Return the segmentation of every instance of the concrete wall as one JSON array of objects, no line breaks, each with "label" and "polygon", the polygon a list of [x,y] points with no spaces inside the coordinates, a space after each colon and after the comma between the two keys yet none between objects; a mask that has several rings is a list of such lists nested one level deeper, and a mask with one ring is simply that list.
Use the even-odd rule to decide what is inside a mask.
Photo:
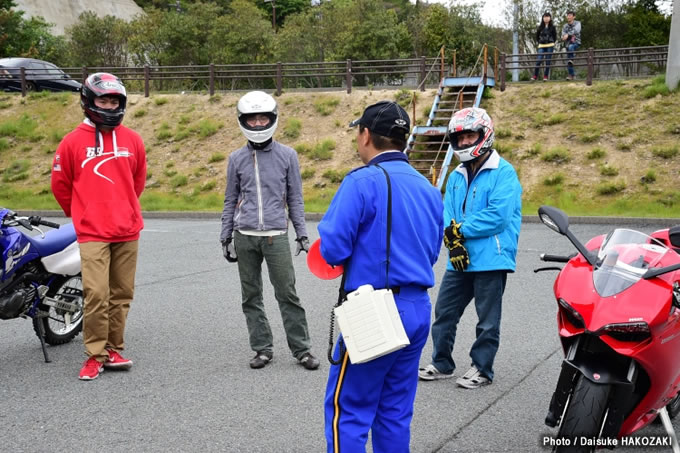
[{"label": "concrete wall", "polygon": [[680,79],[680,0],[675,0],[673,3],[673,12],[671,22],[671,28],[669,42],[668,59],[666,77],[666,85],[672,90],[679,87]]},{"label": "concrete wall", "polygon": [[86,11],[91,10],[101,17],[109,15],[129,21],[135,16],[139,14],[143,14],[143,10],[132,0],[18,0],[14,0],[17,5],[17,9],[25,12],[24,17],[42,16],[49,23],[53,23],[53,33],[57,35],[63,35],[66,28],[76,23],[80,14]]}]

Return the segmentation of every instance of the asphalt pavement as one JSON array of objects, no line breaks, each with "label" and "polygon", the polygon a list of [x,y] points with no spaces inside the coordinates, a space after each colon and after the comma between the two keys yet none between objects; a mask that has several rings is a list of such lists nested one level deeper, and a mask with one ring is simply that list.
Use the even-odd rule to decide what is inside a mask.
[{"label": "asphalt pavement", "polygon": [[[220,225],[217,219],[148,219],[141,238],[135,298],[128,319],[125,355],[135,361],[131,371],[107,372],[92,382],[79,381],[76,376],[85,357],[80,335],[70,344],[48,348],[53,362],[44,364],[39,342],[28,320],[0,321],[0,452],[267,452],[325,452],[323,413],[324,392],[329,365],[326,359],[330,311],[337,298],[339,280],[321,281],[308,273],[305,256],[294,257],[298,291],[307,312],[314,353],[323,360],[319,371],[306,371],[288,352],[278,308],[264,271],[266,308],[275,338],[274,361],[262,370],[251,370],[247,364],[254,354],[249,348],[244,317],[240,308],[240,290],[237,267],[224,261],[218,239]],[[411,451],[415,453],[482,452],[548,452],[543,441],[556,433],[543,422],[560,367],[562,355],[556,331],[556,305],[551,291],[555,272],[533,273],[540,252],[569,254],[573,249],[567,240],[537,223],[524,223],[520,238],[517,272],[509,276],[504,301],[500,348],[495,365],[496,377],[492,385],[474,390],[459,389],[453,380],[419,383],[412,426]],[[469,366],[468,350],[474,338],[476,316],[471,304],[460,323],[454,354],[460,376]],[[583,240],[611,229],[607,224],[576,224],[572,229]],[[663,435],[659,424],[639,431],[640,436]],[[446,261],[441,257],[436,266],[437,285],[441,281]],[[428,364],[432,344],[428,340],[420,364]],[[311,241],[317,239],[316,222],[307,223]],[[662,223],[639,228],[648,232],[671,225]],[[648,447],[616,449],[616,451],[651,451]],[[439,286],[429,290],[434,303]]]}]

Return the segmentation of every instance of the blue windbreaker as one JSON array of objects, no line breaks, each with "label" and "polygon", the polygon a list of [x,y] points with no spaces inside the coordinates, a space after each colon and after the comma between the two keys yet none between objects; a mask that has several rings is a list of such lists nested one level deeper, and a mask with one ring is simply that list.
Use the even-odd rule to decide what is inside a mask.
[{"label": "blue windbreaker", "polygon": [[443,209],[440,192],[410,165],[405,154],[401,152],[381,152],[368,165],[354,170],[345,177],[318,227],[321,240],[321,254],[328,263],[334,265],[344,264],[349,259],[349,269],[344,287],[349,293],[363,284],[370,284],[375,288],[385,288],[386,284],[387,186],[386,176],[381,169],[372,164],[379,163],[390,175],[392,191],[392,231],[389,276],[389,287],[416,285],[428,288],[434,286],[435,280],[432,267],[436,262],[440,251],[443,232],[441,228]]},{"label": "blue windbreaker", "polygon": [[[470,264],[466,271],[515,270],[517,248],[521,222],[521,197],[522,189],[514,168],[493,149],[490,155],[470,184],[468,180],[468,172],[461,163],[448,178],[444,201],[444,227],[448,226],[453,218],[462,225],[461,230],[464,237],[464,245],[469,253]],[[448,261],[446,270],[454,270],[452,264]]]}]

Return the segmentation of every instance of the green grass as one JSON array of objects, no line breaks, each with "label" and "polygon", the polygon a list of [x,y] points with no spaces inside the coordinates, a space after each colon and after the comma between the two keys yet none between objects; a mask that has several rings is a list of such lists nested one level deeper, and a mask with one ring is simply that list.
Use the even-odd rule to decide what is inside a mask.
[{"label": "green grass", "polygon": [[15,137],[28,138],[34,136],[34,131],[38,126],[38,122],[28,116],[28,115],[24,113],[17,119],[8,120],[0,123],[0,137]]},{"label": "green grass", "polygon": [[644,176],[641,177],[640,182],[643,184],[650,184],[656,182],[657,178],[656,173],[654,170],[651,169],[646,172]]},{"label": "green grass", "polygon": [[185,186],[188,184],[188,179],[186,175],[179,174],[175,174],[170,180],[170,185],[172,188],[176,188],[180,187]]},{"label": "green grass", "polygon": [[653,147],[651,151],[654,156],[663,158],[664,159],[671,159],[677,155],[680,151],[679,145],[670,145],[668,146],[661,146]]},{"label": "green grass", "polygon": [[336,184],[342,182],[343,179],[348,172],[347,170],[338,170],[330,169],[325,172],[324,172],[322,176],[326,179],[327,179],[332,183]]},{"label": "green grass", "polygon": [[503,139],[503,138],[507,138],[512,136],[512,131],[508,128],[496,128],[495,133],[496,138]]},{"label": "green grass", "polygon": [[164,97],[154,98],[154,102],[156,106],[161,106],[166,104],[167,102],[168,104],[168,98]]},{"label": "green grass", "polygon": [[604,157],[607,153],[600,147],[596,147],[591,150],[591,151],[587,153],[586,157],[590,160],[600,159]]},{"label": "green grass", "polygon": [[223,127],[223,124],[218,122],[211,119],[202,119],[198,124],[199,136],[204,139],[213,135],[217,133],[217,131]]},{"label": "green grass", "polygon": [[14,161],[3,171],[2,178],[3,182],[14,182],[23,180],[28,179],[28,174],[27,172],[30,167],[30,161],[26,159],[19,159]]},{"label": "green grass", "polygon": [[644,88],[642,92],[642,96],[647,99],[655,97],[658,95],[665,96],[669,95],[671,92],[665,83],[665,76],[661,75],[656,77],[652,79],[651,84]]},{"label": "green grass", "polygon": [[9,148],[10,146],[8,140],[5,138],[0,138],[0,152],[1,152]]},{"label": "green grass", "polygon": [[417,102],[417,94],[415,91],[411,91],[403,88],[398,90],[395,94],[394,99],[398,104],[404,108],[406,108],[410,105],[412,101]]},{"label": "green grass", "polygon": [[157,140],[161,141],[166,140],[174,136],[173,135],[173,134],[168,123],[164,122],[163,122],[156,133],[156,136]]},{"label": "green grass", "polygon": [[313,168],[305,168],[301,173],[301,178],[302,180],[306,180],[312,178],[315,174],[315,169]]},{"label": "green grass", "polygon": [[567,148],[563,146],[557,146],[544,153],[541,157],[542,161],[553,163],[565,163],[571,161]]},{"label": "green grass", "polygon": [[316,111],[323,116],[327,116],[334,112],[335,109],[339,103],[340,99],[336,97],[325,96],[321,96],[314,101],[313,104]]},{"label": "green grass", "polygon": [[295,139],[299,137],[302,125],[302,123],[299,119],[295,118],[289,118],[286,123],[283,129],[283,135],[288,138]]},{"label": "green grass", "polygon": [[144,109],[138,109],[133,113],[133,117],[136,118],[140,118],[146,115],[147,111]]},{"label": "green grass", "polygon": [[227,158],[226,157],[223,153],[215,152],[217,153],[213,153],[209,159],[209,163],[214,163],[223,161]]},{"label": "green grass", "polygon": [[607,183],[603,183],[597,186],[596,191],[599,195],[611,195],[619,193],[625,190],[626,186],[624,182],[618,181],[619,182]]},{"label": "green grass", "polygon": [[600,168],[600,174],[603,176],[616,176],[619,174],[619,170],[616,168],[612,166],[608,165],[602,165]]},{"label": "green grass", "polygon": [[142,209],[149,211],[221,211],[224,201],[224,195],[220,193],[208,193],[197,195],[182,195],[165,193],[154,189],[145,191],[142,195],[141,200]]},{"label": "green grass", "polygon": [[543,181],[543,184],[547,186],[555,186],[563,183],[564,181],[564,175],[560,173],[546,177]]},{"label": "green grass", "polygon": [[326,139],[314,145],[306,143],[297,144],[294,148],[298,154],[303,155],[312,160],[330,160],[333,156],[333,151],[337,145],[334,139]]}]

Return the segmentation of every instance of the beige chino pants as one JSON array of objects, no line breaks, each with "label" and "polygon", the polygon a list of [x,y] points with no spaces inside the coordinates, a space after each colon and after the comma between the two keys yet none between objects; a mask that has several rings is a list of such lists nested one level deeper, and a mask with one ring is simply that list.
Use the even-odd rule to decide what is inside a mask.
[{"label": "beige chino pants", "polygon": [[83,324],[83,339],[87,355],[103,363],[108,357],[107,348],[119,351],[124,349],[124,330],[131,302],[133,298],[138,248],[138,240],[114,243],[98,242],[88,242],[79,244],[82,264],[82,278],[85,300]]}]

